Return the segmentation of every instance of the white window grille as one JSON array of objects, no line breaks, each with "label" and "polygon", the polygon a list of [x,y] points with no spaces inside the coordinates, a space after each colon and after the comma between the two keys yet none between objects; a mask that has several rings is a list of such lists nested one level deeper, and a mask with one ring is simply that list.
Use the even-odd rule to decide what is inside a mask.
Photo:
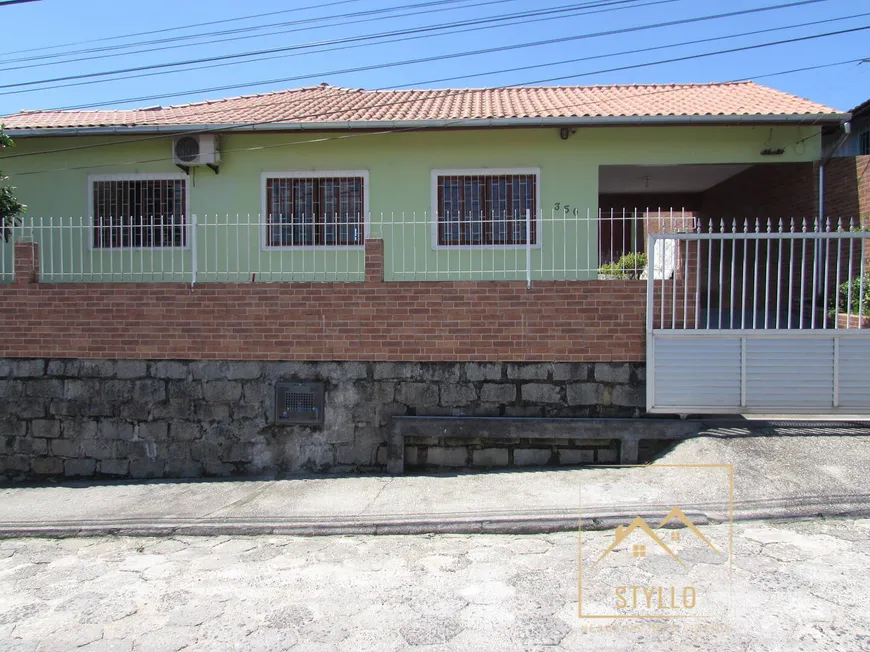
[{"label": "white window grille", "polygon": [[539,171],[535,169],[509,170],[433,170],[433,239],[435,247],[514,247],[535,246],[540,242],[539,221]]},{"label": "white window grille", "polygon": [[358,247],[362,247],[365,235],[364,220],[367,202],[367,174],[363,172],[335,172],[305,173],[276,173],[264,175],[264,204],[266,219],[263,248]]},{"label": "white window grille", "polygon": [[187,228],[188,200],[186,175],[155,176],[151,175],[108,175],[89,177],[89,195],[93,225],[91,247],[98,249],[142,249],[187,247]]}]

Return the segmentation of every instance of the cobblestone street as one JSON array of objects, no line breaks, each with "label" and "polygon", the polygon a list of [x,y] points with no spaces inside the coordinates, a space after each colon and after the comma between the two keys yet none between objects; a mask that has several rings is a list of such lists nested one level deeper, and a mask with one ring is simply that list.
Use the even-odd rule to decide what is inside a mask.
[{"label": "cobblestone street", "polygon": [[[679,624],[661,631],[632,622],[637,631],[591,631],[577,616],[577,535],[571,533],[531,536],[475,535],[352,537],[240,537],[25,539],[0,541],[0,649],[5,650],[284,650],[401,650],[411,648],[447,650],[550,650],[621,649],[638,641],[653,649],[819,649],[870,650],[870,615],[866,598],[870,585],[869,520],[832,520],[745,524],[735,526],[734,608],[728,632]],[[620,627],[620,623],[606,620],[593,625]],[[708,531],[724,536],[721,524]],[[612,537],[612,533],[602,532],[583,536]]]}]

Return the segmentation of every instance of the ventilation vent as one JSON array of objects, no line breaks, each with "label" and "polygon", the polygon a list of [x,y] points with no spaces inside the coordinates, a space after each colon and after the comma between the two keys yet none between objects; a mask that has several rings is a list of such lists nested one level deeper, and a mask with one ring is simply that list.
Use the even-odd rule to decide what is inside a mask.
[{"label": "ventilation vent", "polygon": [[275,422],[279,424],[289,424],[322,425],[324,420],[324,383],[318,382],[278,381],[275,388]]}]

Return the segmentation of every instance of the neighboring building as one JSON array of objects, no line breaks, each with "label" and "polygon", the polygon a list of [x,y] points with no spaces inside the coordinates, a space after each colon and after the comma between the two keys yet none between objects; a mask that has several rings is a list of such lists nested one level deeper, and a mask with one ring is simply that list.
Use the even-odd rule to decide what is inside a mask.
[{"label": "neighboring building", "polygon": [[836,151],[835,156],[839,157],[862,156],[870,155],[870,99],[850,110],[851,116],[851,133],[849,136]]},{"label": "neighboring building", "polygon": [[[678,85],[368,91],[325,86],[170,107],[112,111],[30,111],[2,118],[17,146],[0,158],[29,211],[14,242],[0,248],[2,278],[15,284],[0,286],[1,376],[7,378],[2,402],[8,439],[7,474],[178,476],[383,467],[387,425],[392,415],[633,416],[644,408],[646,275],[659,283],[686,281],[685,307],[661,305],[662,318],[688,319],[698,311],[688,293],[708,290],[686,279],[693,253],[672,244],[656,252],[656,269],[619,276],[601,265],[644,250],[649,232],[693,230],[698,222],[750,216],[815,216],[813,163],[821,157],[823,137],[838,131],[850,115],[752,82]],[[325,382],[324,426],[283,425],[275,400],[276,379]],[[614,459],[610,442],[561,458],[603,462]],[[428,460],[460,465],[459,458],[435,447]]]},{"label": "neighboring building", "polygon": [[[867,220],[870,220],[870,99],[850,110],[850,134],[843,139],[843,130],[830,131],[823,139],[823,152],[828,153],[835,149],[832,156],[825,166],[825,214],[833,218],[849,216],[861,217],[867,227]],[[813,193],[812,200],[817,201],[817,195]]]}]

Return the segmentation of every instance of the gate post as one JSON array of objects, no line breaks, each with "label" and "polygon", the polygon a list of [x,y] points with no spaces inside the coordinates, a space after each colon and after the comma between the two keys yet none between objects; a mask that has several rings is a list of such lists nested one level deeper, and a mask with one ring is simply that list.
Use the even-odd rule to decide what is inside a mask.
[{"label": "gate post", "polygon": [[647,250],[648,254],[647,279],[646,326],[646,409],[648,413],[654,406],[655,364],[653,328],[654,301],[655,295],[655,246],[656,240],[654,234],[648,234]]}]

